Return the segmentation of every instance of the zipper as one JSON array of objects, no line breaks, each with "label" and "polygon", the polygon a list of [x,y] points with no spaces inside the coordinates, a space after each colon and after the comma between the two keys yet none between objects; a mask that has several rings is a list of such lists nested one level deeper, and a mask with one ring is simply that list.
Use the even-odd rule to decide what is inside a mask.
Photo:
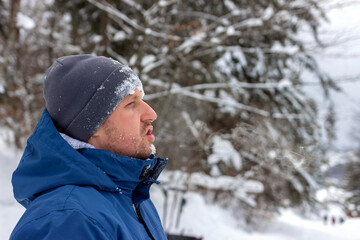
[{"label": "zipper", "polygon": [[151,168],[151,164],[147,165],[143,168],[141,173],[139,177],[140,182],[133,191],[132,196],[132,200],[133,204],[132,205],[136,216],[138,220],[144,227],[150,239],[155,240],[155,239],[152,235],[149,229],[141,215],[139,205],[141,204],[136,200],[134,198],[134,194],[136,189],[140,188],[147,185],[152,184],[151,180],[154,181],[160,173],[166,164],[167,161],[162,160],[160,159],[156,159],[156,161],[155,165],[152,170]]},{"label": "zipper", "polygon": [[151,233],[150,232],[150,231],[145,223],[145,222],[142,217],[140,211],[139,206],[140,205],[136,203],[132,203],[134,204],[132,205],[137,218],[139,221],[144,227],[147,233],[150,237],[153,240],[155,240]]}]

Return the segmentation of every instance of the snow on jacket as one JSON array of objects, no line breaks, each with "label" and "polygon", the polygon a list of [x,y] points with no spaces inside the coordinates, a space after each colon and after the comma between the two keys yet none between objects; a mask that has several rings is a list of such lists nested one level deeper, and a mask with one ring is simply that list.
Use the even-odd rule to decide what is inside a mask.
[{"label": "snow on jacket", "polygon": [[149,190],[168,161],[152,155],[146,160],[142,160],[116,155],[106,150],[90,149],[75,150],[64,140],[56,129],[46,109],[32,136],[28,140],[27,146],[19,164],[13,175],[12,181],[16,200],[27,209],[11,234],[10,240],[65,239],[89,240],[116,239],[132,239],[136,240],[155,239],[166,239],[158,214],[149,196]]}]

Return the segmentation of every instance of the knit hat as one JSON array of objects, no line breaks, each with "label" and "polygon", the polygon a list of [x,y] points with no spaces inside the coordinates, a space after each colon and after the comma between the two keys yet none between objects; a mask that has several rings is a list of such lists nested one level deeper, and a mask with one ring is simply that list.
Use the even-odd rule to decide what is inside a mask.
[{"label": "knit hat", "polygon": [[141,81],[135,73],[128,67],[110,58],[88,55],[75,55],[58,58],[55,62],[45,73],[44,88],[44,96],[46,103],[46,107],[55,125],[59,131],[79,140],[86,142],[101,125],[123,99],[129,94],[133,94],[136,88],[144,94]]}]

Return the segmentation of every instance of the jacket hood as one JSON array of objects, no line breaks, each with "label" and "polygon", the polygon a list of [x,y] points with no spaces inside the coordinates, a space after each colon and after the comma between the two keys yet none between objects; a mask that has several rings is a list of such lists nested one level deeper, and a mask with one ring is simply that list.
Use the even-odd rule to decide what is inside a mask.
[{"label": "jacket hood", "polygon": [[[122,191],[127,194],[132,195],[135,189],[137,189],[141,182],[146,182],[151,184],[143,184],[148,186],[155,182],[160,173],[165,167],[167,160],[151,155],[147,160],[143,160],[117,155],[105,150],[93,149],[89,149],[75,150],[63,139],[57,130],[47,110],[45,109],[41,118],[33,133],[29,138],[25,150],[18,166],[13,175],[12,180],[14,195],[15,199],[26,208],[36,197],[49,190],[66,185],[91,186],[103,191],[116,192]],[[148,188],[140,190],[144,195],[148,195],[149,186]]]}]

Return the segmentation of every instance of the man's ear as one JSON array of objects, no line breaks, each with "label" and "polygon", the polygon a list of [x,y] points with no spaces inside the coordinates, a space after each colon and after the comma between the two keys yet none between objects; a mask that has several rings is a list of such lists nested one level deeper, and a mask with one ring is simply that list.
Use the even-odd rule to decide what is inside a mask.
[{"label": "man's ear", "polygon": [[98,130],[100,129],[98,129],[90,138],[97,137],[100,135]]},{"label": "man's ear", "polygon": [[100,142],[101,128],[100,130],[101,126],[100,126],[96,131],[87,141],[87,143],[88,143],[94,146],[94,147],[98,147],[98,143]]}]

